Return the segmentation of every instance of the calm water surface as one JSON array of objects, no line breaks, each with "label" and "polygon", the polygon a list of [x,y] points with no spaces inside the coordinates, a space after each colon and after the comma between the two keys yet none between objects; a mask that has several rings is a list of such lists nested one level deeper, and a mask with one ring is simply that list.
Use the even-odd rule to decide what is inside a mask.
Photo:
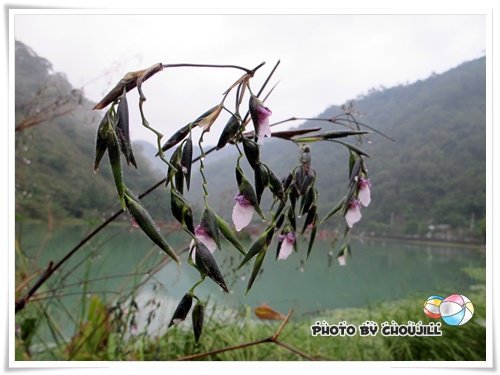
[{"label": "calm water surface", "polygon": [[[275,261],[275,242],[271,246],[263,267],[264,272],[259,276],[248,296],[244,294],[251,267],[251,263],[237,273],[233,271],[241,259],[241,255],[226,243],[223,251],[216,251],[216,258],[230,287],[230,293],[226,295],[209,279],[196,290],[198,296],[232,308],[246,304],[253,307],[266,303],[278,310],[285,312],[292,308],[299,314],[313,313],[323,309],[362,307],[385,300],[402,298],[409,295],[421,296],[423,301],[430,295],[466,294],[473,282],[462,269],[468,267],[485,267],[485,254],[477,250],[458,247],[352,241],[352,256],[348,258],[346,266],[340,267],[328,254],[332,249],[330,243],[317,241],[309,259],[304,262],[307,243],[299,243],[299,253],[294,253],[285,261]],[[58,289],[63,298],[66,309],[78,316],[85,298],[97,293],[106,301],[112,301],[120,290],[125,290],[145,276],[139,275],[133,278],[123,276],[152,266],[165,257],[140,231],[125,227],[113,227],[105,230],[65,265],[46,289]],[[86,234],[91,230],[91,226],[68,226],[49,233],[43,225],[24,224],[15,227],[22,251],[35,263],[46,266],[50,260],[58,260]],[[155,276],[138,297],[139,305],[153,298],[162,300],[163,313],[157,315],[161,325],[170,318],[172,310],[181,297],[198,279],[198,272],[188,265],[184,253],[182,265],[169,264]],[[186,237],[180,232],[168,236],[169,242],[179,250],[186,242]],[[47,299],[54,315],[61,320],[68,319],[68,313],[61,311],[54,299]]]}]

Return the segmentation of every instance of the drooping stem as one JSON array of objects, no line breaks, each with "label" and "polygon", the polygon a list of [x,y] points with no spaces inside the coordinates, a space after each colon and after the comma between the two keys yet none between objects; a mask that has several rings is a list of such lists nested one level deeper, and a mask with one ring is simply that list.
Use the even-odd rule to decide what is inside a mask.
[{"label": "drooping stem", "polygon": [[[125,212],[121,208],[103,222],[75,245],[59,262],[55,263],[51,261],[46,269],[36,282],[23,297],[17,300],[15,304],[15,314],[23,310],[30,299],[47,280],[78,251],[95,236]],[[159,187],[164,185],[166,181],[165,177],[139,195],[138,198],[141,199],[154,191]],[[263,91],[279,64],[279,60],[258,92],[259,94]],[[149,124],[145,118],[142,109],[142,105],[140,105],[142,120],[149,126]],[[215,146],[204,152],[205,156],[216,150]],[[197,156],[192,162],[194,163],[200,160],[201,156]],[[261,64],[252,70],[253,73],[264,64]],[[248,111],[247,111],[246,117],[250,116]],[[161,152],[161,145],[159,145],[160,154]],[[242,70],[248,71],[243,68]]]},{"label": "drooping stem", "polygon": [[208,205],[208,190],[207,188],[208,182],[205,175],[204,170],[204,160],[206,155],[205,153],[202,145],[203,141],[203,137],[205,133],[205,131],[203,131],[199,139],[198,144],[200,151],[199,162],[200,160],[200,165],[199,169],[202,180],[203,197],[205,206],[206,208]]},{"label": "drooping stem", "polygon": [[173,165],[167,160],[164,157],[163,150],[162,152],[161,139],[163,138],[163,134],[162,134],[158,131],[150,126],[144,114],[143,107],[144,100],[140,98],[139,103],[139,105],[140,113],[142,121],[142,125],[153,132],[156,135],[157,139],[158,154],[161,160],[168,165],[172,169],[174,173],[177,171],[177,168]]},{"label": "drooping stem", "polygon": [[196,64],[186,63],[166,64],[162,64],[163,68],[189,67],[213,68],[230,68],[242,70],[246,72],[248,74],[253,75],[259,68],[265,64],[265,62],[261,63],[257,67],[252,70],[237,65],[233,65],[207,64]]}]

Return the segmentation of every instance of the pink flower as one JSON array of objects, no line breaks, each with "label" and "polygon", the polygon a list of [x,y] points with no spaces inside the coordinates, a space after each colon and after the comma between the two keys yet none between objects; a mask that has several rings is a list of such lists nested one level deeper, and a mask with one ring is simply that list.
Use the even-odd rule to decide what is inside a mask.
[{"label": "pink flower", "polygon": [[370,191],[371,185],[369,179],[365,179],[361,177],[358,182],[359,191],[358,192],[358,198],[361,204],[366,207],[370,204],[371,198],[371,189]]},{"label": "pink flower", "polygon": [[279,235],[278,239],[281,243],[282,242],[281,246],[279,250],[278,260],[284,260],[288,258],[288,257],[292,252],[296,241],[296,237],[294,233],[293,232],[289,232],[289,233]]},{"label": "pink flower", "polygon": [[[200,225],[198,225],[195,229],[195,234],[196,238],[206,246],[211,253],[212,253],[216,250],[217,246],[215,242],[208,234],[205,228]],[[190,245],[191,249],[192,249],[191,253],[191,257],[194,263],[195,263],[195,258],[196,250],[195,241],[193,240]]]},{"label": "pink flower", "polygon": [[250,223],[252,217],[255,210],[253,205],[251,203],[243,194],[238,194],[235,198],[236,203],[233,209],[232,218],[236,231],[239,231]]},{"label": "pink flower", "polygon": [[269,125],[269,116],[273,113],[270,109],[264,106],[262,102],[256,97],[252,95],[250,99],[249,109],[254,126],[258,144],[263,144],[263,137],[271,137],[271,129]]},{"label": "pink flower", "polygon": [[354,199],[349,202],[349,204],[345,217],[347,224],[350,228],[362,218],[362,215],[360,209],[361,205],[359,200],[355,199]]}]

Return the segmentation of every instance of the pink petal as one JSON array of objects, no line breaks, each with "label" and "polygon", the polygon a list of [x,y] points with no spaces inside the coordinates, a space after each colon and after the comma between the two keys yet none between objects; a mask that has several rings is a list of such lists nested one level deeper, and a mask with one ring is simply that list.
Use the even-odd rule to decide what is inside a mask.
[{"label": "pink petal", "polygon": [[217,246],[215,242],[210,236],[201,234],[196,234],[196,236],[209,250],[212,253],[216,250]]},{"label": "pink petal", "polygon": [[359,204],[353,204],[355,205],[351,205],[346,214],[345,217],[347,224],[350,228],[362,218],[362,215],[359,206]]},{"label": "pink petal", "polygon": [[365,187],[360,188],[358,195],[358,198],[361,204],[366,207],[370,204],[371,200],[371,194],[370,187],[367,185],[363,186]]},{"label": "pink petal", "polygon": [[[214,240],[209,236],[205,234],[196,233],[196,230],[195,232],[196,238],[206,246],[211,253],[212,253],[216,250],[217,246]],[[196,247],[195,247],[192,252],[191,256],[194,263],[196,263],[195,260]],[[194,241],[195,240],[192,240],[190,246],[190,247],[194,247],[195,246]]]},{"label": "pink petal", "polygon": [[278,260],[284,260],[288,258],[288,256],[292,253],[293,249],[293,241],[284,240],[282,243],[279,253],[278,258]]},{"label": "pink petal", "polygon": [[260,124],[259,125],[258,140],[256,141],[260,144],[263,144],[263,141],[264,137],[271,137],[272,131],[271,132],[271,128],[269,125],[269,119],[267,119]]},{"label": "pink petal", "polygon": [[251,205],[241,205],[237,202],[233,209],[232,218],[236,231],[239,231],[250,223],[254,212],[254,207]]},{"label": "pink petal", "polygon": [[345,266],[346,264],[346,259],[345,255],[341,255],[337,257],[338,264],[341,266]]}]

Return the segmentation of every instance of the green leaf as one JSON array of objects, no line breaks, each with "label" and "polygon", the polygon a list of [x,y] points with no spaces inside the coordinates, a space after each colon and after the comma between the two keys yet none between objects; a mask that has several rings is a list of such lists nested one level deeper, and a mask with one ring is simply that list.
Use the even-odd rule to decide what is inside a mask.
[{"label": "green leaf", "polygon": [[282,131],[272,132],[272,137],[275,137],[288,140],[294,137],[295,136],[301,135],[321,130],[320,126],[315,128],[299,129],[284,131]]},{"label": "green leaf", "polygon": [[151,217],[145,208],[135,199],[127,194],[125,194],[126,205],[131,215],[142,230],[150,239],[166,253],[175,261],[179,264],[179,259],[170,245],[166,241],[157,229],[156,225]]},{"label": "green leaf", "polygon": [[244,255],[246,255],[246,250],[228,224],[222,218],[217,215],[214,216],[216,216],[217,224],[220,230],[224,236],[238,251]]},{"label": "green leaf", "polygon": [[182,321],[184,321],[188,314],[191,308],[193,299],[192,295],[190,293],[186,293],[182,298],[177,306],[172,318],[168,326],[169,327]]},{"label": "green leaf", "polygon": [[195,338],[195,343],[198,343],[202,333],[204,320],[204,305],[200,302],[198,301],[193,310],[192,317],[192,322],[193,330]]},{"label": "green leaf", "polygon": [[200,241],[196,241],[195,263],[199,269],[202,276],[207,276],[211,279],[222,288],[227,294],[229,291],[223,277],[217,264],[214,258],[206,246]]},{"label": "green leaf", "polygon": [[321,223],[323,223],[330,219],[331,217],[341,210],[345,203],[345,196],[344,198],[340,200],[334,208],[321,220]]},{"label": "green leaf", "polygon": [[126,209],[124,194],[124,184],[120,156],[120,151],[117,138],[115,131],[111,129],[108,134],[107,142],[108,154],[115,183],[121,205],[124,210]]},{"label": "green leaf", "polygon": [[368,154],[360,148],[354,145],[344,142],[336,140],[329,140],[332,142],[338,143],[344,146],[358,154],[361,155],[368,157],[370,157],[370,155]]},{"label": "green leaf", "polygon": [[[310,236],[309,243],[308,247],[307,254],[306,258],[308,258],[311,252],[315,239],[317,228],[317,227],[318,226],[314,225],[311,231]],[[317,214],[316,217],[315,221],[317,221]]]},{"label": "green leaf", "polygon": [[111,126],[109,122],[109,111],[108,110],[101,121],[97,131],[96,140],[94,168],[94,173],[98,170],[100,162],[103,156],[107,149],[107,140],[109,131]]},{"label": "green leaf", "polygon": [[[316,223],[317,219],[317,215],[316,212],[317,208],[315,204],[313,205],[312,205],[307,214],[306,218],[304,222],[303,229],[302,228],[301,234],[303,234],[309,225],[313,223]],[[316,222],[315,220],[316,218]]]},{"label": "green leaf", "polygon": [[126,95],[126,91],[124,90],[119,102],[117,111],[118,119],[116,130],[120,143],[120,147],[125,157],[128,164],[133,164],[136,169],[137,166],[133,152],[130,139],[129,124],[129,113],[127,100]]},{"label": "green leaf", "polygon": [[251,246],[249,250],[246,254],[244,258],[238,267],[238,269],[240,269],[255,256],[261,252],[266,250],[268,246],[268,236],[267,232],[264,232],[261,236],[260,235]]},{"label": "green leaf", "polygon": [[247,286],[246,293],[244,294],[248,294],[255,281],[255,280],[258,275],[261,268],[267,251],[261,251],[257,256],[255,260],[251,275]]}]

